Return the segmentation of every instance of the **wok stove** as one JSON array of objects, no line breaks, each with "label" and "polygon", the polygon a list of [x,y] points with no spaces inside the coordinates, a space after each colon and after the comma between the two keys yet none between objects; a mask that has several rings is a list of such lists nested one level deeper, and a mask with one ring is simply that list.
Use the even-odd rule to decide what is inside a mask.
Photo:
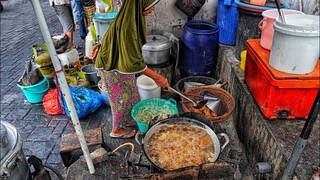
[{"label": "wok stove", "polygon": [[150,162],[144,153],[139,154],[128,150],[125,154],[125,158],[127,161],[127,175],[120,177],[120,179],[144,179],[142,178],[151,179],[177,179],[175,178],[182,179],[213,179],[222,178],[231,179],[235,178],[235,175],[237,171],[237,164],[223,162],[207,163],[197,166],[183,168],[171,171],[165,171],[159,169]]}]

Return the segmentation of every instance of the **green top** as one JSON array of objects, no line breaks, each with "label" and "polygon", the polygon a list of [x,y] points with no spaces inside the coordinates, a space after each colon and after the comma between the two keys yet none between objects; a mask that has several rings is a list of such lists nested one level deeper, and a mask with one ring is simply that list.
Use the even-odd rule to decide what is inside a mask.
[{"label": "green top", "polygon": [[95,64],[96,68],[103,69],[107,71],[116,70],[123,73],[135,73],[143,71],[146,67],[143,61],[141,49],[146,42],[146,27],[145,16],[143,16],[143,10],[154,2],[156,0],[125,0],[116,18],[110,25],[107,31],[102,40],[100,49],[99,49]]}]

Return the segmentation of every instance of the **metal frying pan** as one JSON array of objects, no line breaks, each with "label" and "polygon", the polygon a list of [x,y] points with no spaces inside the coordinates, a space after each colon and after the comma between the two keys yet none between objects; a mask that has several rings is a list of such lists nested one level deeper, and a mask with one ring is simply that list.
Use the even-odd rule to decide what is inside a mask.
[{"label": "metal frying pan", "polygon": [[[214,154],[213,161],[211,162],[215,162],[220,154],[229,142],[229,140],[228,136],[224,133],[221,133],[217,135],[222,136],[226,139],[225,140],[224,144],[221,146],[218,138],[212,128],[211,128],[206,124],[198,120],[192,118],[186,117],[171,117],[160,121],[152,126],[146,133],[143,139],[140,142],[139,137],[139,136],[143,135],[141,133],[136,135],[136,141],[137,141],[139,145],[141,145],[143,149],[145,154],[149,160],[153,165],[159,169],[166,170],[161,168],[160,168],[157,162],[150,158],[150,156],[147,151],[148,143],[149,140],[151,136],[155,133],[157,129],[163,126],[171,124],[184,124],[199,128],[205,130],[211,138],[212,141],[214,145]],[[166,143],[164,142],[157,142],[160,143]]]}]

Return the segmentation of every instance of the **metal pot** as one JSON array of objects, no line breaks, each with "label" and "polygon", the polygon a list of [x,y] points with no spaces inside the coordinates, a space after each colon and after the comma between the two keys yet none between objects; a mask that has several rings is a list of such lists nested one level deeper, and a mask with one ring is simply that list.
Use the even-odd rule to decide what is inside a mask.
[{"label": "metal pot", "polygon": [[28,165],[24,154],[22,148],[22,140],[15,127],[9,123],[5,121],[1,121],[0,125],[1,125],[0,143],[1,151],[0,153],[1,155],[0,179],[17,180],[17,179],[21,180],[25,180],[30,178],[30,173]]},{"label": "metal pot", "polygon": [[170,54],[171,42],[165,36],[157,35],[150,35],[148,36],[147,37],[147,43],[142,46],[142,55],[145,63],[151,65],[157,65],[162,64],[168,61],[169,59]]},{"label": "metal pot", "polygon": [[[139,137],[143,135],[142,133],[137,133],[135,140],[137,141],[139,145],[141,145],[143,149],[145,154],[149,160],[153,165],[159,169],[161,169],[157,164],[157,163],[153,161],[150,157],[150,156],[146,150],[147,146],[148,146],[148,142],[150,138],[157,129],[162,126],[168,124],[185,124],[205,130],[211,138],[212,141],[214,145],[214,154],[213,161],[211,162],[215,162],[220,154],[229,142],[229,140],[228,136],[224,133],[221,133],[217,135],[222,136],[226,139],[224,143],[221,147],[219,140],[217,136],[211,127],[206,123],[202,122],[202,120],[189,117],[171,117],[166,119],[165,119],[158,122],[151,127],[146,133],[144,137],[140,142]],[[158,142],[161,143],[163,142]]]}]

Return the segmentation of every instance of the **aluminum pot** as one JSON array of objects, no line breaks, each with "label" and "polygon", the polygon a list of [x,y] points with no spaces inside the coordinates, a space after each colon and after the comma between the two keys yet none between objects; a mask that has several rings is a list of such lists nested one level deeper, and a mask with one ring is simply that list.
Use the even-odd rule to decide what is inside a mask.
[{"label": "aluminum pot", "polygon": [[142,55],[145,63],[151,65],[157,65],[165,63],[169,60],[170,55],[171,43],[165,36],[157,35],[151,35],[147,36],[147,43],[142,46]]},{"label": "aluminum pot", "polygon": [[[223,145],[221,146],[219,140],[212,127],[201,119],[195,118],[193,118],[197,116],[190,117],[186,116],[174,117],[175,116],[162,120],[151,126],[145,134],[140,133],[137,133],[135,139],[139,145],[141,145],[144,152],[146,156],[152,164],[156,167],[161,170],[165,170],[159,167],[156,162],[151,159],[150,156],[146,150],[147,148],[149,139],[158,128],[164,125],[171,124],[185,124],[205,130],[211,138],[212,141],[214,145],[214,156],[212,161],[210,162],[215,162],[220,154],[229,142],[229,140],[228,136],[224,133],[220,133],[217,135],[224,137],[225,141]],[[144,134],[144,136],[140,141],[140,137],[143,136]]]},{"label": "aluminum pot", "polygon": [[0,143],[1,151],[0,153],[1,155],[0,179],[15,180],[25,180],[30,179],[30,174],[29,167],[22,149],[22,140],[15,127],[9,123],[5,121],[1,121],[0,125],[1,125]]}]

